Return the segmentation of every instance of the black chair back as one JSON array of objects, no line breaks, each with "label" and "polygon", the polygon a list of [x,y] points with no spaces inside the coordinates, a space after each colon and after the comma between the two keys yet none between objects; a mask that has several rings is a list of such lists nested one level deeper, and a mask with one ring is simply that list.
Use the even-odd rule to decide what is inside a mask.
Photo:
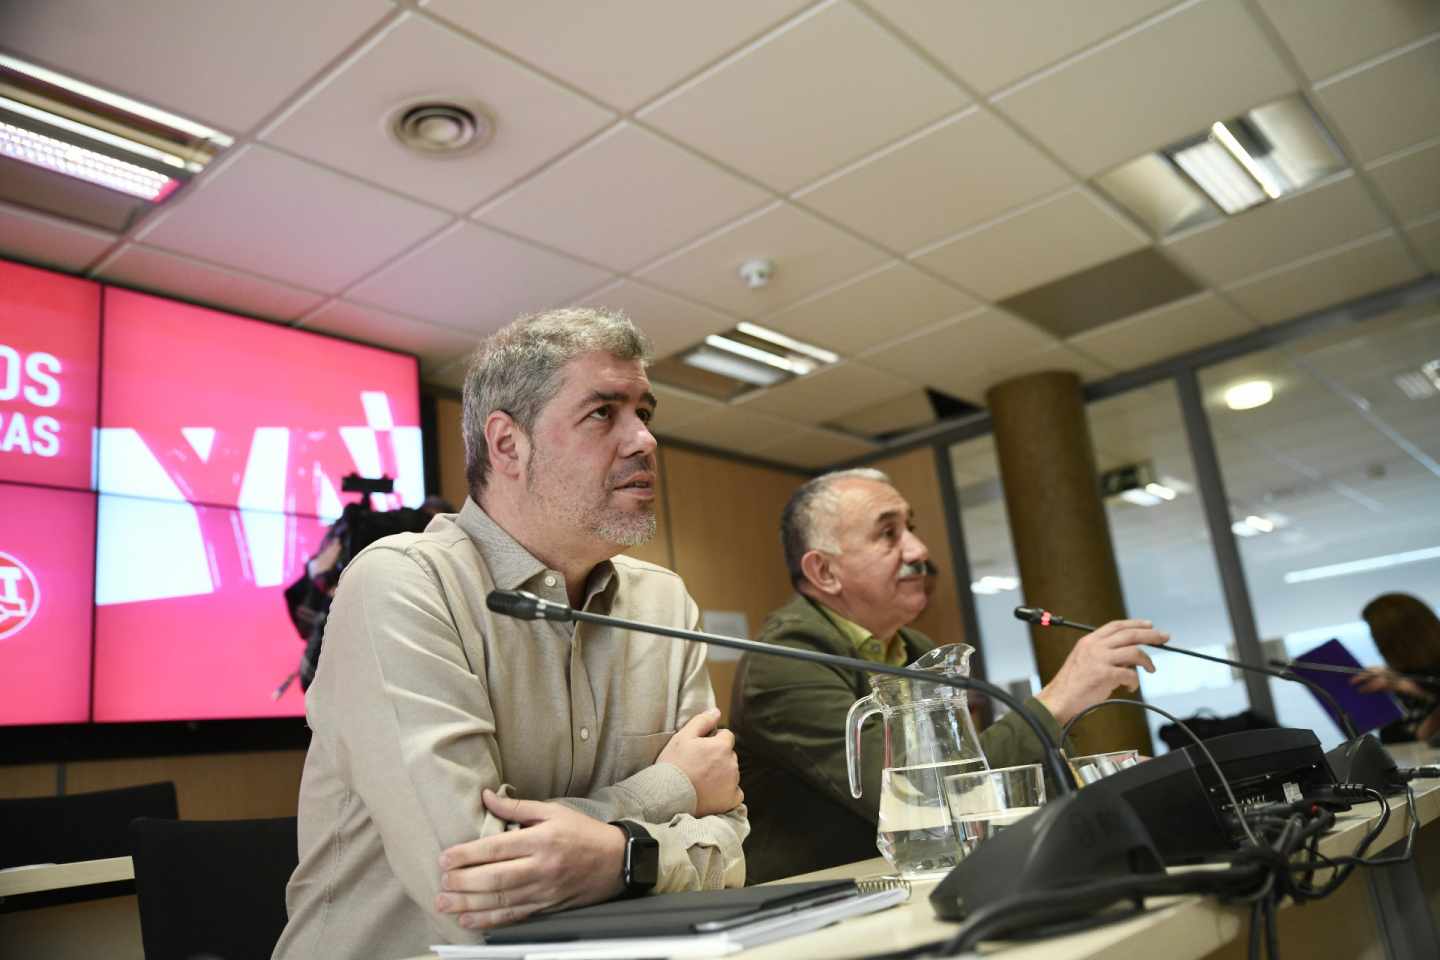
[{"label": "black chair back", "polygon": [[37,863],[63,863],[126,856],[131,853],[130,822],[137,817],[177,819],[178,813],[175,785],[169,781],[82,794],[0,800],[0,868]]},{"label": "black chair back", "polygon": [[135,878],[145,960],[189,960],[197,955],[229,960],[268,960],[286,923],[285,887],[298,862],[296,818],[226,821],[170,821],[142,818],[133,822]]}]

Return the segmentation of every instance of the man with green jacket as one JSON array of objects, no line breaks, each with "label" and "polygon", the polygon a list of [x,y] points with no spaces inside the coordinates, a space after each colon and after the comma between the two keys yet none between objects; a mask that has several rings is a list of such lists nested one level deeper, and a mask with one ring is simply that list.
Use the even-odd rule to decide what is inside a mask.
[{"label": "man with green jacket", "polygon": [[[746,654],[739,666],[732,694],[730,725],[735,733],[742,788],[749,808],[751,831],[745,845],[748,883],[762,882],[874,857],[884,744],[881,724],[866,725],[861,753],[863,794],[858,800],[850,794],[846,761],[845,720],[850,704],[871,691],[866,676],[820,664]],[[767,618],[759,641],[903,666],[935,646],[927,636],[906,627],[925,609],[924,573],[929,551],[914,532],[911,508],[883,473],[871,468],[826,473],[799,487],[782,513],[781,532],[786,562],[797,596]],[[1118,688],[1138,688],[1138,666],[1153,672],[1153,662],[1139,647],[1168,640],[1145,620],[1112,621],[1080,640],[1052,681],[1024,706],[1057,737],[1062,723]],[[1042,750],[1032,731],[1012,712],[980,734],[981,746],[993,768],[1040,761]]]}]

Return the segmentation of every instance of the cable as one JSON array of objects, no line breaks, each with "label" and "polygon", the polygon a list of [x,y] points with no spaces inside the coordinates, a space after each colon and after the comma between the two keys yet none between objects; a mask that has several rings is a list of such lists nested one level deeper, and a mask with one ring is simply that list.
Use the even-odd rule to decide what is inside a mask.
[{"label": "cable", "polygon": [[[1214,771],[1230,802],[1233,810],[1240,814],[1241,808],[1223,771],[1201,739],[1182,721],[1166,710],[1145,702],[1121,699],[1107,699],[1083,709],[1069,720],[1061,729],[1060,743],[1064,744],[1072,727],[1082,718],[1097,709],[1107,705],[1124,705],[1146,709],[1159,714],[1176,724],[1194,743],[1202,753]],[[1259,841],[1242,814],[1238,819],[1240,827],[1252,844],[1259,845]]]}]

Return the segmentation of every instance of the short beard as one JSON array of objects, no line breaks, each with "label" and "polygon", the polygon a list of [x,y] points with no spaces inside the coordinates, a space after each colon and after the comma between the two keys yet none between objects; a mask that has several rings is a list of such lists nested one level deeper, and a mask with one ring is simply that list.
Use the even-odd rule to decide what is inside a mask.
[{"label": "short beard", "polygon": [[[527,459],[527,489],[555,519],[569,525],[581,528],[604,542],[624,547],[635,547],[649,542],[657,533],[657,519],[652,502],[649,509],[634,513],[609,508],[607,504],[582,503],[573,496],[557,496],[549,489],[536,492],[537,480],[543,472],[547,479],[557,475],[559,469],[533,444]],[[535,469],[538,459],[540,470]]]}]

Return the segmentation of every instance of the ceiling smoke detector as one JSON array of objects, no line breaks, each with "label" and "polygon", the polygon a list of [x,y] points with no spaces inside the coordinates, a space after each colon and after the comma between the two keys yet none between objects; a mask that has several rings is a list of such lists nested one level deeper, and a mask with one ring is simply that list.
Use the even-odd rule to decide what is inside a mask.
[{"label": "ceiling smoke detector", "polygon": [[751,259],[742,264],[739,268],[739,274],[748,287],[752,289],[762,288],[768,284],[774,271],[774,262],[768,259]]},{"label": "ceiling smoke detector", "polygon": [[419,104],[403,108],[396,112],[390,126],[391,133],[401,144],[414,151],[429,156],[455,156],[471,152],[485,145],[493,134],[493,123],[484,114],[453,103],[436,102]]}]

